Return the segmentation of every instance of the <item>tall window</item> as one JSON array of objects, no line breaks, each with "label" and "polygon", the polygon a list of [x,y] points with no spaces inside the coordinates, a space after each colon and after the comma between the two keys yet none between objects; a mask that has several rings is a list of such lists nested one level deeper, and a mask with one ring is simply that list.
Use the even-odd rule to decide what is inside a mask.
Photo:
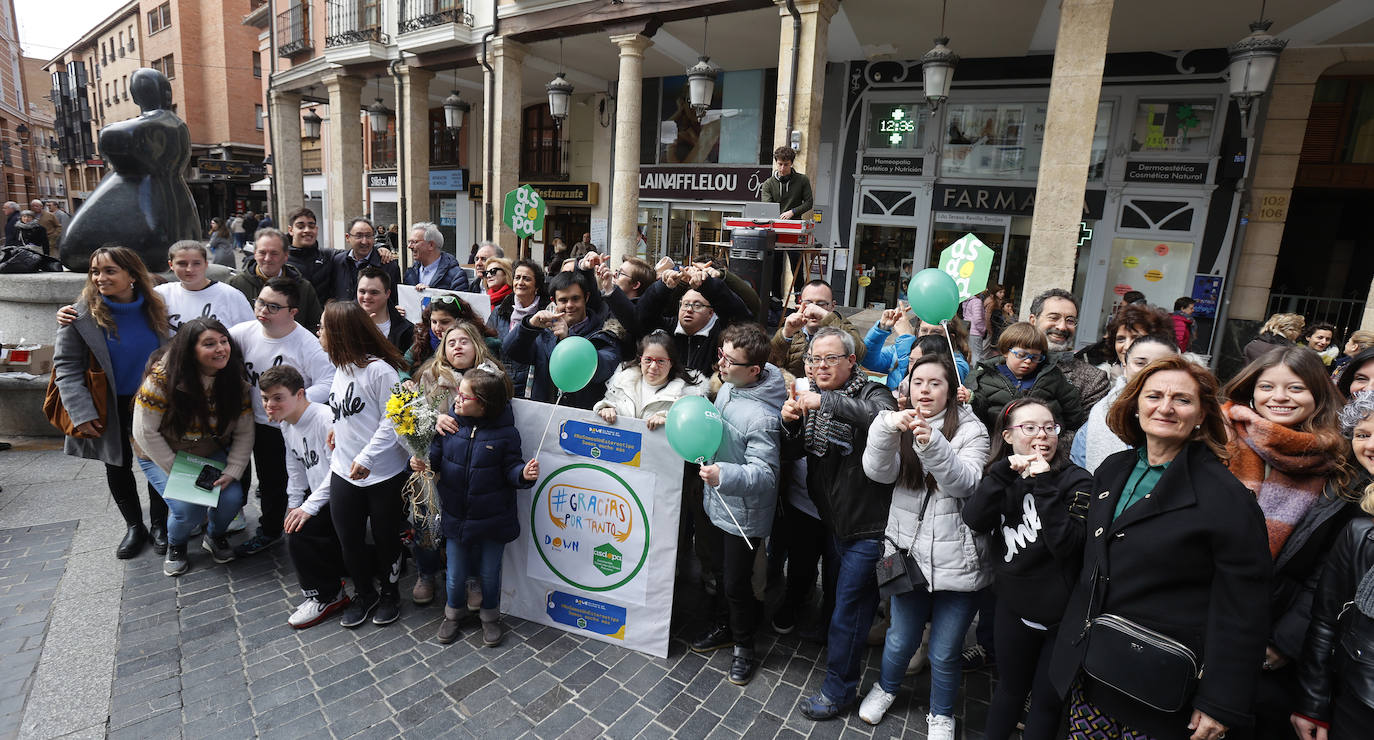
[{"label": "tall window", "polygon": [[174,55],[169,55],[153,61],[150,66],[161,73],[170,80],[175,78]]},{"label": "tall window", "polygon": [[132,24],[128,26],[128,52],[135,52],[135,40],[134,27]]},{"label": "tall window", "polygon": [[262,131],[264,127],[263,120],[264,107],[260,104],[255,104],[254,108],[255,114],[255,128]]},{"label": "tall window", "polygon": [[171,15],[170,2],[166,2],[147,13],[149,33],[150,35],[170,26],[171,24]]},{"label": "tall window", "polygon": [[567,175],[561,131],[555,125],[546,102],[524,108],[523,117],[520,174],[521,178],[538,179],[566,179]]},{"label": "tall window", "polygon": [[119,57],[125,57],[124,38],[124,34],[122,30],[118,34],[118,40],[117,52]]},{"label": "tall window", "polygon": [[262,76],[262,64],[261,53],[258,51],[252,51],[252,68],[253,76],[259,78]]}]

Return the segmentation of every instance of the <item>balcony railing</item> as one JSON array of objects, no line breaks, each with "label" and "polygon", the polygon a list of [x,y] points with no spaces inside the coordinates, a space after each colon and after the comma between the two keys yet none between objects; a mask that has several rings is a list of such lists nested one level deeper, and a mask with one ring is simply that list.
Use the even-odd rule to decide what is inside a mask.
[{"label": "balcony railing", "polygon": [[458,0],[401,0],[400,15],[398,30],[401,34],[450,23],[472,26],[473,18],[472,14],[464,11],[463,3]]},{"label": "balcony railing", "polygon": [[396,167],[397,150],[395,135],[389,131],[383,135],[371,134],[370,145],[371,151],[370,168],[375,170],[380,169],[392,169]]},{"label": "balcony railing", "polygon": [[389,35],[383,32],[381,18],[381,4],[379,0],[331,0],[327,3],[328,9],[328,34],[325,41],[326,48],[365,42],[390,43]]},{"label": "balcony railing", "polygon": [[312,49],[311,31],[310,6],[303,1],[278,14],[277,29],[277,51],[279,56],[288,57]]}]

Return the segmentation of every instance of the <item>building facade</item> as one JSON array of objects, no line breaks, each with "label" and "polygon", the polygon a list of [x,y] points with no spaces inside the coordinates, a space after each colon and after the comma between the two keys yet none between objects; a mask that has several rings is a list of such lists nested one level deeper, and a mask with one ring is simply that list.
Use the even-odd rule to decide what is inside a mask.
[{"label": "building facade", "polygon": [[29,96],[21,63],[21,52],[17,21],[13,0],[0,0],[0,185],[3,189],[3,200],[26,203],[38,195],[33,173],[33,134],[29,124]]}]

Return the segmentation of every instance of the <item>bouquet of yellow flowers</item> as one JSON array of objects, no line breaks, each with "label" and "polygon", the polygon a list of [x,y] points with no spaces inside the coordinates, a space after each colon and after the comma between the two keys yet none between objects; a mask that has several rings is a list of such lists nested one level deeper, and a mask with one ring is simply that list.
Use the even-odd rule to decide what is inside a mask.
[{"label": "bouquet of yellow flowers", "polygon": [[[442,410],[442,401],[427,398],[422,392],[399,383],[392,387],[385,409],[385,416],[391,423],[399,439],[412,455],[427,461],[431,442],[436,433],[437,422]],[[439,536],[439,506],[433,470],[412,473],[401,492],[407,504],[411,521],[415,528],[415,539],[423,547],[431,549],[436,546]]]}]

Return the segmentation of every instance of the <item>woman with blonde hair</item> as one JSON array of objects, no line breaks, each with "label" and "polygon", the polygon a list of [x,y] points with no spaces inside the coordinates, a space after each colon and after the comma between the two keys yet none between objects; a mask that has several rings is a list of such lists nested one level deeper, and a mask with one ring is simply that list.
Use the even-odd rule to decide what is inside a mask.
[{"label": "woman with blonde hair", "polygon": [[[134,398],[142,381],[149,356],[166,342],[170,333],[166,307],[139,255],[125,247],[111,246],[94,250],[89,263],[88,278],[75,305],[76,320],[57,329],[54,354],[54,378],[64,406],[75,428],[75,436],[67,436],[63,447],[67,455],[103,461],[109,490],[128,528],[115,554],[121,559],[134,558],[150,538],[157,553],[165,554],[167,546],[166,526],[168,510],[161,496],[148,485],[150,524],[145,528],[133,468],[134,458],[131,447]],[[86,385],[86,373],[92,362],[104,373],[105,413],[96,406],[91,388]]]},{"label": "woman with blonde hair", "polygon": [[1288,313],[1277,313],[1269,317],[1261,328],[1260,334],[1243,348],[1243,354],[1247,362],[1252,362],[1271,350],[1282,347],[1294,346],[1305,325],[1305,318],[1298,314]]},{"label": "woman with blonde hair", "polygon": [[1340,382],[1342,370],[1358,355],[1374,346],[1374,331],[1362,330],[1352,332],[1346,343],[1343,352],[1330,364],[1332,382]]},{"label": "woman with blonde hair", "polygon": [[513,266],[510,260],[499,257],[492,257],[487,260],[482,278],[492,307],[498,306],[513,292]]}]

